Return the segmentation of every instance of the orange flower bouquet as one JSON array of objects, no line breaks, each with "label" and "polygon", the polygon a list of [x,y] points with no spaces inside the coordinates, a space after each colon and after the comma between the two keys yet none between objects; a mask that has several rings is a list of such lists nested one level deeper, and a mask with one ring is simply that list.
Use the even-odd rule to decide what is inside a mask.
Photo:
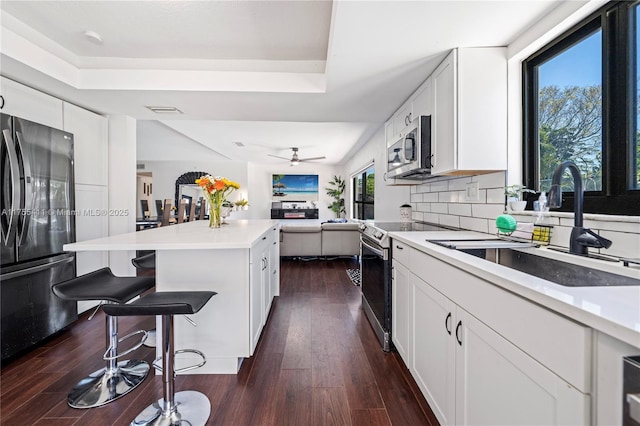
[{"label": "orange flower bouquet", "polygon": [[239,184],[223,177],[217,176],[206,175],[196,179],[195,183],[201,187],[206,198],[210,205],[210,213],[209,228],[219,228],[221,225],[221,208],[227,197],[231,192],[240,188]]}]

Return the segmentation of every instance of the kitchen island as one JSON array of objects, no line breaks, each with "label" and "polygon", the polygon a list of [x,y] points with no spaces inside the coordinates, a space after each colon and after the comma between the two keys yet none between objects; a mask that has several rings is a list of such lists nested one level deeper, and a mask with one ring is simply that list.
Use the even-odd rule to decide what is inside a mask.
[{"label": "kitchen island", "polygon": [[[218,229],[208,229],[208,221],[197,221],[69,244],[63,246],[66,251],[156,250],[156,291],[210,290],[218,293],[200,312],[189,317],[197,323],[195,327],[183,316],[176,316],[174,320],[175,349],[196,349],[205,354],[207,362],[203,367],[188,372],[188,374],[236,374],[244,358],[252,356],[269,312],[273,298],[279,294],[279,242],[277,220],[236,220]],[[192,354],[179,354],[176,359],[177,368],[197,363],[199,359]]]}]

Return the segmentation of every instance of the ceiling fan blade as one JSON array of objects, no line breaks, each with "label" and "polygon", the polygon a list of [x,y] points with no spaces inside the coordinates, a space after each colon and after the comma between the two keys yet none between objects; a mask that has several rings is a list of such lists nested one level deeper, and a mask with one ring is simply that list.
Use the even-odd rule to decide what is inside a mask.
[{"label": "ceiling fan blade", "polygon": [[270,154],[266,154],[269,156],[270,156],[281,159],[288,161],[289,161],[292,159],[283,157]]},{"label": "ceiling fan blade", "polygon": [[323,156],[319,156],[321,157],[315,157],[300,159],[297,161],[306,161],[317,160],[324,159],[327,157]]}]

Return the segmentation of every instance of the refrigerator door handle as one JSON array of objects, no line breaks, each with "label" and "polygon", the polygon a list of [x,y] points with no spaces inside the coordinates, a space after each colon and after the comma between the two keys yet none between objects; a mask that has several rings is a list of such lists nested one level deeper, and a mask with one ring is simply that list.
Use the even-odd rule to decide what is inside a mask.
[{"label": "refrigerator door handle", "polygon": [[[20,158],[21,156],[24,175],[24,197],[25,201],[24,205],[20,206],[21,210],[25,210],[33,206],[27,206],[27,198],[31,198],[32,194],[31,187],[31,170],[29,161],[25,160],[22,139],[22,135],[20,132],[16,132],[16,138],[18,147],[20,151]],[[18,240],[18,246],[22,245],[26,240],[28,233],[31,217],[33,212],[29,211],[25,211],[22,215],[22,226],[19,231]]]},{"label": "refrigerator door handle", "polygon": [[7,150],[7,155],[9,160],[9,164],[11,175],[11,193],[11,204],[7,218],[2,218],[2,225],[1,227],[3,243],[7,246],[15,237],[17,224],[17,220],[19,213],[16,209],[19,205],[21,198],[21,187],[19,183],[19,168],[17,154],[15,150],[15,146],[11,135],[11,131],[7,129],[2,131],[3,138],[2,138]]},{"label": "refrigerator door handle", "polygon": [[74,254],[65,254],[52,258],[50,262],[42,263],[20,269],[10,272],[4,273],[0,276],[3,281],[23,276],[28,275],[47,270],[59,265],[72,262],[76,259]]}]

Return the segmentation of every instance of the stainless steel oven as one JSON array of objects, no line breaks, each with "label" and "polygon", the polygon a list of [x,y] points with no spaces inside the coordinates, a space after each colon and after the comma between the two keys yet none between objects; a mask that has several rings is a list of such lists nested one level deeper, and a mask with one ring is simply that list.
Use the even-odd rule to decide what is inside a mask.
[{"label": "stainless steel oven", "polygon": [[391,347],[390,335],[391,325],[391,268],[388,248],[383,247],[374,240],[361,233],[360,242],[360,257],[362,304],[364,310],[382,346],[384,351],[389,351]]},{"label": "stainless steel oven", "polygon": [[392,317],[392,303],[391,256],[389,232],[426,231],[432,231],[451,230],[452,228],[420,222],[363,222],[360,227],[360,263],[362,302],[363,309],[377,336],[384,351],[390,351],[392,347],[391,333]]}]

